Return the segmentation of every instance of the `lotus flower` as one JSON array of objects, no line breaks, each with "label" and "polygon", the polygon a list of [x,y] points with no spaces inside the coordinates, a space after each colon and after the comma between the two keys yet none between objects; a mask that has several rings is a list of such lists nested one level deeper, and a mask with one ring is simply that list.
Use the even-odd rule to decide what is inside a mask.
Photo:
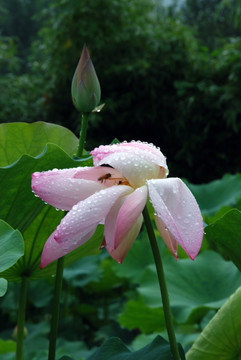
[{"label": "lotus flower", "polygon": [[40,198],[54,207],[69,211],[47,241],[44,247],[41,260],[41,268],[70,252],[84,243],[93,235],[98,224],[104,223],[104,237],[103,244],[114,259],[121,263],[130,249],[140,230],[143,219],[142,212],[149,196],[155,211],[155,219],[156,225],[164,241],[174,256],[178,259],[177,248],[178,244],[182,247],[191,259],[195,258],[200,248],[203,235],[203,226],[202,217],[196,200],[185,184],[178,178],[167,178],[168,170],[165,157],[158,148],[150,144],[139,142],[126,142],[117,144],[95,148],[91,153],[93,157],[94,167],[84,167],[33,173],[32,178],[32,189]]},{"label": "lotus flower", "polygon": [[75,71],[72,81],[71,90],[73,102],[78,111],[85,113],[90,112],[95,109],[98,104],[99,104],[101,93],[100,85],[92,62],[86,45],[84,45],[79,62]]}]

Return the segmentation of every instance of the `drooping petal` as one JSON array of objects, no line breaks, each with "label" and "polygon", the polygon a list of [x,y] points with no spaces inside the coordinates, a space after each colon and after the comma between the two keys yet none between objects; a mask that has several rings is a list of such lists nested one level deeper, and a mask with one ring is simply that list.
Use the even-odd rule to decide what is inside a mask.
[{"label": "drooping petal", "polygon": [[177,242],[173,235],[172,234],[165,225],[161,218],[156,215],[154,216],[156,225],[159,232],[162,237],[162,238],[165,243],[176,259],[178,259],[177,246]]},{"label": "drooping petal", "polygon": [[76,247],[82,244],[82,238],[93,229],[95,229],[98,224],[103,221],[110,210],[119,197],[130,194],[133,190],[130,186],[121,185],[119,186],[114,186],[103,189],[75,205],[73,207],[69,212],[62,220],[55,232],[54,238],[63,248],[67,253],[72,246],[73,243]]},{"label": "drooping petal", "polygon": [[[67,253],[73,250],[79,246],[72,244],[72,250],[69,247],[69,251],[66,252],[63,247],[62,247],[54,240],[55,230],[50,236],[46,242],[42,253],[40,267],[42,268],[46,266],[50,263],[65,255]],[[86,234],[82,239],[82,243],[84,243],[91,238],[91,237],[94,233],[95,229],[92,229],[92,231]]]},{"label": "drooping petal", "polygon": [[[170,245],[169,248],[173,247],[175,253],[175,239],[191,259],[195,258],[201,246],[203,235],[203,222],[199,207],[193,195],[186,185],[178,178],[170,178],[168,179],[161,179],[151,180],[147,182],[148,185],[150,198],[158,217],[160,218],[165,228],[162,234],[165,238],[165,242]],[[157,222],[157,226],[160,227],[161,222]]]},{"label": "drooping petal", "polygon": [[137,220],[142,212],[146,204],[148,191],[146,185],[137,189],[130,195],[126,199],[119,211],[116,223],[115,236],[115,243],[114,247],[117,248],[121,243],[123,239],[131,229],[133,225]]},{"label": "drooping petal", "polygon": [[143,221],[143,217],[141,213],[134,224],[131,229],[122,240],[120,244],[116,249],[111,251],[106,245],[107,250],[112,257],[113,258],[120,263],[122,263],[125,257],[131,248],[140,231]]},{"label": "drooping petal", "polygon": [[[32,175],[32,188],[36,195],[37,195],[44,201],[57,208],[64,210],[70,210],[78,202],[87,198],[94,193],[106,187],[107,185],[105,181],[98,181],[101,177],[110,171],[110,168],[99,166],[101,167],[82,167],[70,169],[46,171],[47,172],[37,172]],[[113,174],[115,169],[111,169]]]},{"label": "drooping petal", "polygon": [[[132,193],[114,204],[109,213],[106,217],[105,224],[105,240],[107,251],[111,252],[118,248],[121,244],[124,239],[131,230],[142,212],[147,200],[147,185],[137,189]],[[122,247],[125,254],[128,250],[126,249],[129,248],[128,244],[126,244],[125,247]],[[134,240],[129,242],[131,243],[130,248],[131,247]],[[124,258],[124,256],[121,257]]]}]

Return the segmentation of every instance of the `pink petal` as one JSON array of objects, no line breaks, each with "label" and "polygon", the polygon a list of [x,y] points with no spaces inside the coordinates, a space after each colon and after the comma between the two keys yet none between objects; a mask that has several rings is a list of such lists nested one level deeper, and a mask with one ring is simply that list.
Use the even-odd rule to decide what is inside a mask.
[{"label": "pink petal", "polygon": [[[75,204],[107,186],[107,184],[103,181],[97,180],[110,171],[110,168],[104,167],[85,167],[81,168],[77,168],[60,170],[55,170],[44,172],[37,172],[32,175],[32,188],[36,195],[40,197],[44,201],[57,208],[64,210],[70,210]],[[114,176],[120,176],[118,172]],[[114,173],[114,168],[112,172]]]},{"label": "pink petal", "polygon": [[175,238],[174,238],[172,234],[165,225],[161,218],[155,215],[155,217],[154,215],[156,225],[159,232],[162,237],[162,238],[165,243],[176,259],[178,259],[177,246],[177,242]]},{"label": "pink petal", "polygon": [[107,250],[112,257],[113,258],[120,263],[122,263],[125,257],[131,248],[134,242],[140,231],[142,225],[143,219],[142,213],[137,219],[130,231],[128,233],[122,240],[120,244],[116,249],[111,251],[107,246]]},{"label": "pink petal", "polygon": [[[135,225],[141,214],[146,203],[147,197],[147,186],[142,187],[137,189],[131,194],[125,197],[125,199],[121,199],[114,204],[106,218],[105,225],[105,245],[109,253],[112,254],[115,249],[115,254],[118,254],[118,261],[121,262],[131,247],[138,233],[136,233],[136,229],[141,227],[140,226],[136,227]],[[127,241],[126,239],[130,239]]]},{"label": "pink petal", "polygon": [[149,189],[150,198],[157,215],[157,217],[161,219],[156,222],[159,229],[164,226],[165,227],[161,234],[165,237],[165,241],[174,252],[175,254],[175,240],[182,247],[191,259],[195,258],[201,246],[203,235],[203,222],[200,210],[196,201],[193,195],[180,178],[170,178],[168,179],[163,179],[151,180],[147,182]]},{"label": "pink petal", "polygon": [[83,243],[82,240],[85,235],[94,229],[95,229],[98,224],[103,221],[111,208],[118,199],[118,198],[126,195],[133,191],[131,187],[123,185],[118,186],[113,186],[97,192],[88,198],[76,204],[66,216],[62,220],[55,233],[54,238],[64,249],[67,253],[72,248],[73,244],[77,247]]},{"label": "pink petal", "polygon": [[[72,250],[70,248],[67,252],[54,240],[55,230],[48,239],[45,244],[42,254],[40,267],[42,268],[46,266],[50,263],[65,255],[66,255],[66,253],[71,251],[73,250],[79,246],[77,245],[72,244]],[[82,239],[82,243],[83,243],[90,239],[93,234],[94,234],[95,229],[94,228],[91,232],[86,234]]]},{"label": "pink petal", "polygon": [[167,174],[168,170],[166,163],[166,159],[160,150],[160,149],[151,144],[140,142],[141,141],[136,142],[125,142],[123,143],[104,146],[103,145],[99,147],[94,149],[91,153],[93,156],[94,166],[104,163],[102,160],[112,154],[120,153],[125,154],[129,156],[129,154],[134,154],[138,157],[148,162],[148,163],[152,163],[164,168]]}]

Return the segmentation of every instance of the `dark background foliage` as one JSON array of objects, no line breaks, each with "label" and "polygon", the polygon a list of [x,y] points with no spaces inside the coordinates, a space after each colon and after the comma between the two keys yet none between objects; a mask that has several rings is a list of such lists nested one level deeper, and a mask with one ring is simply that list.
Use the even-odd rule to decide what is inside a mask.
[{"label": "dark background foliage", "polygon": [[240,95],[241,73],[241,31],[238,19],[241,8],[240,0],[221,1],[217,0],[187,1],[181,6],[163,7],[160,1],[138,0],[81,0],[35,1],[19,0],[4,0],[0,9],[0,17],[3,25],[0,37],[1,94],[0,103],[0,122],[26,121],[31,122],[40,120],[64,125],[78,135],[81,120],[71,101],[70,86],[73,74],[84,43],[87,44],[101,84],[103,101],[106,105],[102,112],[91,117],[87,146],[88,151],[101,143],[110,143],[116,136],[120,141],[136,139],[151,142],[160,147],[167,157],[171,175],[185,177],[196,183],[206,182],[222,176],[226,172],[234,173],[240,170],[240,160],[237,150],[240,139],[241,117],[241,99]]}]

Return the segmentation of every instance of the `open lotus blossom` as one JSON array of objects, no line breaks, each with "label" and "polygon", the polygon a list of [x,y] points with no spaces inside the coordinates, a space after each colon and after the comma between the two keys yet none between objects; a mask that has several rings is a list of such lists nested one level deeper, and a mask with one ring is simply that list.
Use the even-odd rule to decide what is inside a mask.
[{"label": "open lotus blossom", "polygon": [[148,195],[155,211],[155,219],[156,225],[165,243],[177,259],[177,244],[181,246],[191,259],[195,258],[200,248],[203,235],[203,226],[202,217],[196,200],[186,185],[178,178],[167,178],[168,170],[166,163],[166,159],[160,150],[151,144],[133,141],[95,148],[91,153],[93,157],[94,167],[82,167],[60,170],[55,169],[51,171],[37,172],[32,175],[32,189],[40,198],[54,207],[69,211],[57,228],[51,235],[45,244],[41,260],[41,268],[70,252],[90,239],[94,233],[98,224],[104,224],[104,237],[103,244],[114,259],[121,263],[130,249],[140,230],[143,219],[142,212],[147,201]]}]

